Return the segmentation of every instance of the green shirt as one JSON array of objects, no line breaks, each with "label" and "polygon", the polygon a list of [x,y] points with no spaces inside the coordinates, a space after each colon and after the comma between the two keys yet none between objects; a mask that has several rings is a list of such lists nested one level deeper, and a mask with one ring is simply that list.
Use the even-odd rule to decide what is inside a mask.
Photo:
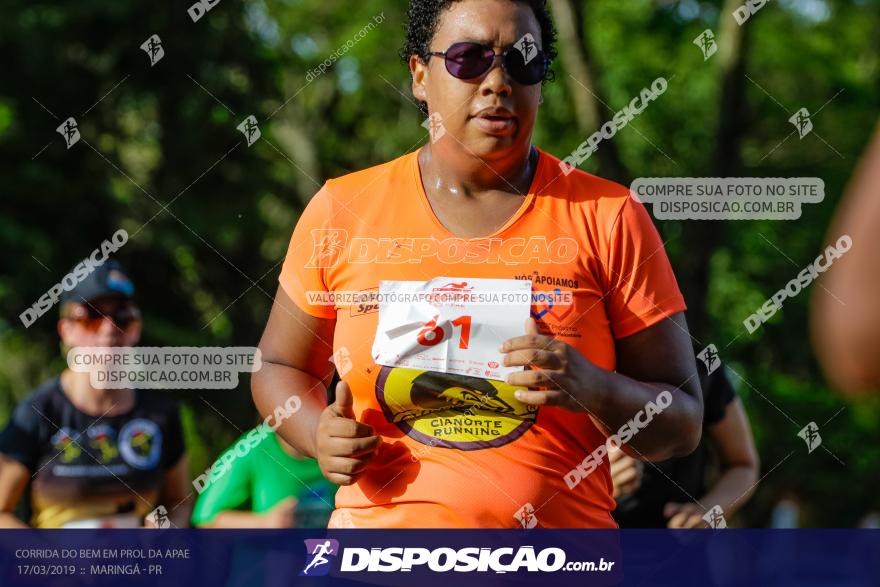
[{"label": "green shirt", "polygon": [[309,528],[326,527],[330,515],[333,511],[336,487],[324,478],[315,459],[293,457],[282,449],[275,433],[261,425],[240,437],[215,463],[194,508],[192,520],[194,525],[210,523],[218,513],[228,510],[241,510],[264,514],[285,498],[292,496],[297,499],[296,526]]}]

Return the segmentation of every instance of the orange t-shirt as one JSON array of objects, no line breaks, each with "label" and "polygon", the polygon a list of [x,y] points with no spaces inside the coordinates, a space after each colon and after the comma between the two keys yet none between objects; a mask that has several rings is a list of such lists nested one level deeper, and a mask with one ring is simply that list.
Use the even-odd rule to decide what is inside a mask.
[{"label": "orange t-shirt", "polygon": [[[563,477],[606,439],[587,414],[554,407],[530,407],[515,401],[510,385],[463,377],[377,365],[370,354],[378,322],[378,307],[370,298],[382,280],[426,281],[436,277],[531,279],[533,291],[573,292],[573,305],[534,304],[531,309],[541,331],[568,343],[599,367],[615,370],[615,338],[626,337],[686,308],[658,234],[643,206],[632,199],[626,187],[576,170],[564,176],[557,158],[540,150],[539,164],[529,192],[519,210],[495,233],[475,240],[455,237],[437,219],[423,190],[416,151],[389,162],[327,182],[307,206],[295,228],[280,278],[283,289],[308,314],[337,321],[333,345],[337,367],[353,393],[355,414],[384,437],[380,451],[356,484],[338,490],[331,526],[368,528],[431,527],[500,528],[525,526],[590,528],[617,527],[610,514],[615,505],[607,460],[570,491]],[[434,402],[435,409],[416,409],[410,394],[419,379],[419,393],[458,390],[459,403]],[[365,303],[321,305],[311,294],[363,291]],[[487,384],[500,404],[466,398],[484,397]]]}]

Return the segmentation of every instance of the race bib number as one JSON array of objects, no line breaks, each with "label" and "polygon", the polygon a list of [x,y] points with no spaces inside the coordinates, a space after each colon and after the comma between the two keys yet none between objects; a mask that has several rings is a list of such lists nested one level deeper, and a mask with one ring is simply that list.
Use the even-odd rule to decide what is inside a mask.
[{"label": "race bib number", "polygon": [[429,281],[381,281],[379,291],[379,321],[372,349],[373,360],[378,364],[391,367],[403,367],[503,381],[509,373],[521,371],[523,367],[504,367],[497,347],[507,339],[525,334],[525,320],[529,317],[532,281],[506,279],[436,278]]}]

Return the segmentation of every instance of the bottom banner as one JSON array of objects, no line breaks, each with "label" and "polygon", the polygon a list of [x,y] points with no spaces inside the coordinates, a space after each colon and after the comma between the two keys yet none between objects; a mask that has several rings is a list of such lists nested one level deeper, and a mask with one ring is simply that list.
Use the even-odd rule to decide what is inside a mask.
[{"label": "bottom banner", "polygon": [[554,585],[771,585],[775,587],[821,585],[880,585],[880,530],[861,530],[529,530],[166,530],[0,530],[0,586],[161,585],[165,587],[333,585],[451,585]]}]

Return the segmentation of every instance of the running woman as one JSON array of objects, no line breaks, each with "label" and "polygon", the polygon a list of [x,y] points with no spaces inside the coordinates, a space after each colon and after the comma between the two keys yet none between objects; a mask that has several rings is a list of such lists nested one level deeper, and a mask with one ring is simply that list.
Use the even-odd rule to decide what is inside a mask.
[{"label": "running woman", "polygon": [[[410,4],[405,53],[412,78],[412,91],[431,121],[432,140],[416,151],[378,166],[328,181],[309,203],[295,227],[275,300],[260,345],[264,367],[252,378],[252,393],[264,416],[294,393],[303,399],[302,409],[283,423],[278,433],[303,454],[317,458],[326,479],[341,485],[330,527],[615,527],[611,482],[607,457],[592,471],[586,464],[592,452],[635,417],[642,425],[624,449],[637,458],[664,459],[691,453],[701,434],[702,402],[681,295],[658,234],[644,208],[630,197],[627,188],[577,170],[560,168],[560,160],[530,144],[544,81],[548,80],[555,34],[544,0],[415,0]],[[448,288],[464,287],[468,279],[531,280],[533,289],[572,294],[573,304],[535,303],[517,335],[480,350],[499,353],[497,363],[522,369],[502,381],[375,363],[371,352],[384,302],[324,305],[320,293],[358,291],[369,297],[386,281],[426,281],[449,277]],[[325,395],[332,373],[331,357],[342,379],[329,406]],[[648,404],[665,406],[646,416]]]}]

